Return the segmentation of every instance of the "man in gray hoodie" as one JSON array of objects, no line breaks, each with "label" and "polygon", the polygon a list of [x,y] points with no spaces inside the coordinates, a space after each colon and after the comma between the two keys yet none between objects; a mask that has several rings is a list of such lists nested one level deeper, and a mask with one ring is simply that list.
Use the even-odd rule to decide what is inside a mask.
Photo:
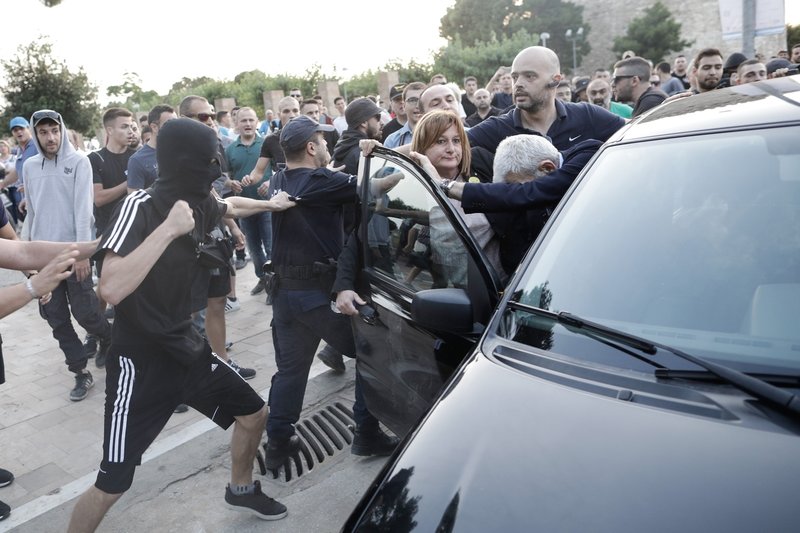
[{"label": "man in gray hoodie", "polygon": [[[93,173],[88,157],[76,151],[68,140],[66,127],[60,114],[47,109],[34,112],[30,121],[34,131],[33,140],[39,153],[24,163],[29,220],[23,237],[29,240],[44,240],[60,242],[90,241],[94,238],[93,195]],[[83,344],[74,329],[69,312],[88,333],[96,336],[100,341],[99,355],[107,350],[110,343],[111,325],[100,312],[97,297],[94,292],[89,259],[75,262],[72,268],[72,274],[52,291],[52,296],[47,303],[40,302],[40,313],[53,330],[53,334],[65,356],[68,369],[75,374],[75,386],[70,393],[70,399],[75,402],[84,399],[93,385],[93,379],[87,368],[87,357]]]}]

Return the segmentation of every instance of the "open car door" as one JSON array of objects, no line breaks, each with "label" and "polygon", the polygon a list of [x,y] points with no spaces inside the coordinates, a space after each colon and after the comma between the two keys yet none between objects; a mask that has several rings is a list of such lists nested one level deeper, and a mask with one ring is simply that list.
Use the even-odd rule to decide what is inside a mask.
[{"label": "open car door", "polygon": [[370,157],[362,158],[359,175],[359,192],[361,199],[360,250],[362,266],[360,289],[369,305],[352,321],[357,348],[357,365],[363,379],[365,398],[370,411],[398,436],[403,436],[429,408],[443,386],[480,336],[498,300],[502,289],[499,279],[453,205],[420,167],[401,154],[384,148],[376,148]]}]

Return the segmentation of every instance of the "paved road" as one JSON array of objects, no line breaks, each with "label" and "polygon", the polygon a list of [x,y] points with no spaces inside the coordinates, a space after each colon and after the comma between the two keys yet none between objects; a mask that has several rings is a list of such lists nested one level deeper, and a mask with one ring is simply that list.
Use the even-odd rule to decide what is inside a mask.
[{"label": "paved road", "polygon": [[[39,317],[36,305],[32,303],[0,322],[6,365],[7,383],[0,387],[0,465],[18,476],[13,484],[0,490],[0,498],[13,506],[10,518],[0,523],[0,531],[43,533],[64,531],[76,497],[92,484],[102,454],[102,423],[104,371],[90,366],[96,385],[86,400],[74,403],[67,398],[74,381],[45,321]],[[185,414],[175,414],[146,455],[130,491],[112,509],[98,531],[115,532],[162,532],[293,531],[336,532],[385,461],[381,459],[364,459],[351,456],[346,446],[315,464],[309,472],[289,482],[261,478],[266,492],[289,506],[289,516],[281,521],[265,522],[224,508],[223,489],[229,478],[230,460],[228,451],[229,435],[192,410]],[[243,309],[228,315],[228,338],[235,343],[231,354],[240,364],[258,369],[251,385],[265,397],[275,368],[269,328],[271,308],[263,304],[263,296],[250,297],[249,290],[257,280],[250,264],[239,272],[237,286]],[[349,361],[346,375],[335,375],[320,363],[314,363],[303,419],[339,405],[346,410],[352,407],[353,389],[353,361]],[[0,269],[0,287],[21,281],[21,274]]]}]

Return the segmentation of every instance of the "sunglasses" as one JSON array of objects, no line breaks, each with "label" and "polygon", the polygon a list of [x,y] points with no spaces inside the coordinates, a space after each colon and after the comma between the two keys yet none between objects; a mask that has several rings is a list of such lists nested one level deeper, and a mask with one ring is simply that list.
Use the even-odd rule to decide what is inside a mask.
[{"label": "sunglasses", "polygon": [[42,110],[34,113],[31,118],[31,122],[35,125],[41,120],[45,119],[49,119],[58,123],[59,121],[59,116],[57,112],[50,110]]},{"label": "sunglasses", "polygon": [[636,77],[638,76],[630,75],[617,75],[619,76],[615,76],[612,80],[612,83],[616,84],[617,83],[621,80],[623,79],[627,79]]},{"label": "sunglasses", "polygon": [[652,81],[650,82],[651,86],[656,86],[654,87],[660,86],[660,81]]},{"label": "sunglasses", "polygon": [[198,121],[203,122],[208,122],[209,119],[213,119],[215,114],[211,113],[198,113],[196,114],[186,114],[185,116],[189,118],[196,118]]}]

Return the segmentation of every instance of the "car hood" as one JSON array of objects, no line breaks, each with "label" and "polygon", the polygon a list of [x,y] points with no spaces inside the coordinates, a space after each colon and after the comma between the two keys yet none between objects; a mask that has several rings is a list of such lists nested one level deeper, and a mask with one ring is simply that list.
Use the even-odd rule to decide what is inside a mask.
[{"label": "car hood", "polygon": [[479,354],[462,371],[364,499],[352,518],[361,517],[356,529],[402,531],[722,531],[793,530],[800,521],[800,438],[796,428],[782,428],[751,408],[747,424],[740,417],[714,418],[623,401],[520,372]]}]

